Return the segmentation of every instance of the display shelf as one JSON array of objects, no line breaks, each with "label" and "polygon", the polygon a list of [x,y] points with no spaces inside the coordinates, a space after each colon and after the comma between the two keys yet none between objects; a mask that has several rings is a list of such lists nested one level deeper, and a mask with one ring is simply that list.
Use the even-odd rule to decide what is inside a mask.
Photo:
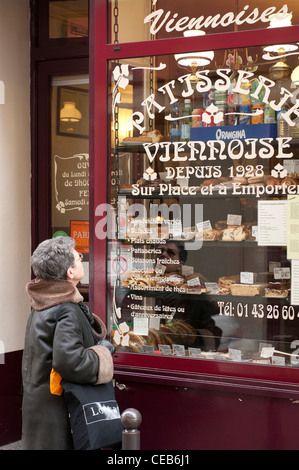
[{"label": "display shelf", "polygon": [[236,139],[243,140],[247,139],[270,138],[277,138],[277,123],[265,123],[263,124],[248,124],[244,125],[222,126],[205,127],[191,128],[191,140],[195,141],[199,140],[205,142],[209,140],[217,140],[230,141]]}]

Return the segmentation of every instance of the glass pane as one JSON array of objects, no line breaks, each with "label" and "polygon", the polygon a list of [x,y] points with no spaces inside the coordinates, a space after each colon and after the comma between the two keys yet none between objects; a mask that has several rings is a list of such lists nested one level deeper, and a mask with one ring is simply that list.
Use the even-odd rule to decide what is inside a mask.
[{"label": "glass pane", "polygon": [[89,280],[88,276],[89,266],[89,79],[87,75],[74,75],[72,76],[56,76],[52,78],[51,95],[51,187],[52,198],[51,205],[52,211],[51,223],[53,236],[64,235],[73,237],[76,241],[76,249],[83,254],[83,260],[85,275],[80,287],[81,291],[87,295]]},{"label": "glass pane", "polygon": [[[209,34],[258,29],[284,25],[299,24],[299,5],[297,0],[291,0],[285,4],[276,0],[258,0],[250,3],[246,0],[228,0],[224,3],[217,0],[211,0],[207,2],[198,2],[198,0],[189,0],[185,2],[177,0],[109,0],[111,32],[107,42],[113,43],[118,42],[122,43],[177,37],[182,37],[189,34],[190,30],[198,30],[203,34]],[[135,15],[130,15],[133,10]]]},{"label": "glass pane", "polygon": [[88,37],[88,0],[72,0],[68,1],[62,0],[54,0],[49,2],[49,38],[63,38]]},{"label": "glass pane", "polygon": [[[299,315],[298,283],[299,233],[298,226],[299,162],[298,91],[299,79],[290,73],[298,66],[298,43],[269,48],[262,47],[207,51],[195,59],[193,52],[180,64],[181,58],[173,55],[130,59],[110,63],[110,83],[109,104],[111,124],[111,149],[109,163],[111,173],[108,265],[109,291],[109,312],[113,312],[110,327],[117,350],[139,353],[177,355],[188,358],[201,358],[298,367]],[[97,229],[97,236],[104,238],[107,220],[104,215]]]}]

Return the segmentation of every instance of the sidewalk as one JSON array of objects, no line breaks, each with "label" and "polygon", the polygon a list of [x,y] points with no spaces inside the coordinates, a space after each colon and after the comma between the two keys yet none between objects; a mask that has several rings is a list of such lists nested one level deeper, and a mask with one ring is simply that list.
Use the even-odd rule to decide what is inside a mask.
[{"label": "sidewalk", "polygon": [[21,441],[17,441],[3,446],[1,448],[0,446],[0,450],[22,450],[21,443]]}]

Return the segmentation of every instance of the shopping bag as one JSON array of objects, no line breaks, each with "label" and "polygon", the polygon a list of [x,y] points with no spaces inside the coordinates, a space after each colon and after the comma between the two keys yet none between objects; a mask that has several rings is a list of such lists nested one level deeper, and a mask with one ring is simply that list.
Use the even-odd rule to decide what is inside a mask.
[{"label": "shopping bag", "polygon": [[62,395],[63,391],[63,387],[61,386],[61,382],[62,378],[58,372],[53,368],[52,369],[50,375],[50,390],[51,394],[58,395],[58,396]]},{"label": "shopping bag", "polygon": [[112,381],[106,384],[94,385],[72,383],[62,380],[61,384],[64,389],[64,395],[68,411],[74,446],[75,450],[94,450],[104,448],[110,448],[115,446],[121,442],[123,428],[118,405],[115,399],[114,385]]}]

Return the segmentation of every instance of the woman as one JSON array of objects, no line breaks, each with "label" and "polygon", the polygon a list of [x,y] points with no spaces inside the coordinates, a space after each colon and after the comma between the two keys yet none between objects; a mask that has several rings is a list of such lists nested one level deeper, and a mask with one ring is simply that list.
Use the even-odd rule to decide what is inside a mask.
[{"label": "woman", "polygon": [[[97,384],[109,382],[113,376],[113,362],[110,350],[99,342],[106,337],[106,328],[102,321],[91,313],[88,307],[82,303],[83,299],[76,286],[84,275],[81,255],[75,251],[75,241],[68,237],[57,237],[41,243],[32,255],[32,268],[36,278],[27,285],[32,311],[27,324],[22,366],[23,386],[23,402],[22,413],[23,417],[22,444],[24,450],[61,450],[73,449],[72,440],[67,411],[63,396],[53,395],[50,391],[50,372],[53,367],[66,381],[81,383]],[[105,339],[102,343],[112,346]]]}]

